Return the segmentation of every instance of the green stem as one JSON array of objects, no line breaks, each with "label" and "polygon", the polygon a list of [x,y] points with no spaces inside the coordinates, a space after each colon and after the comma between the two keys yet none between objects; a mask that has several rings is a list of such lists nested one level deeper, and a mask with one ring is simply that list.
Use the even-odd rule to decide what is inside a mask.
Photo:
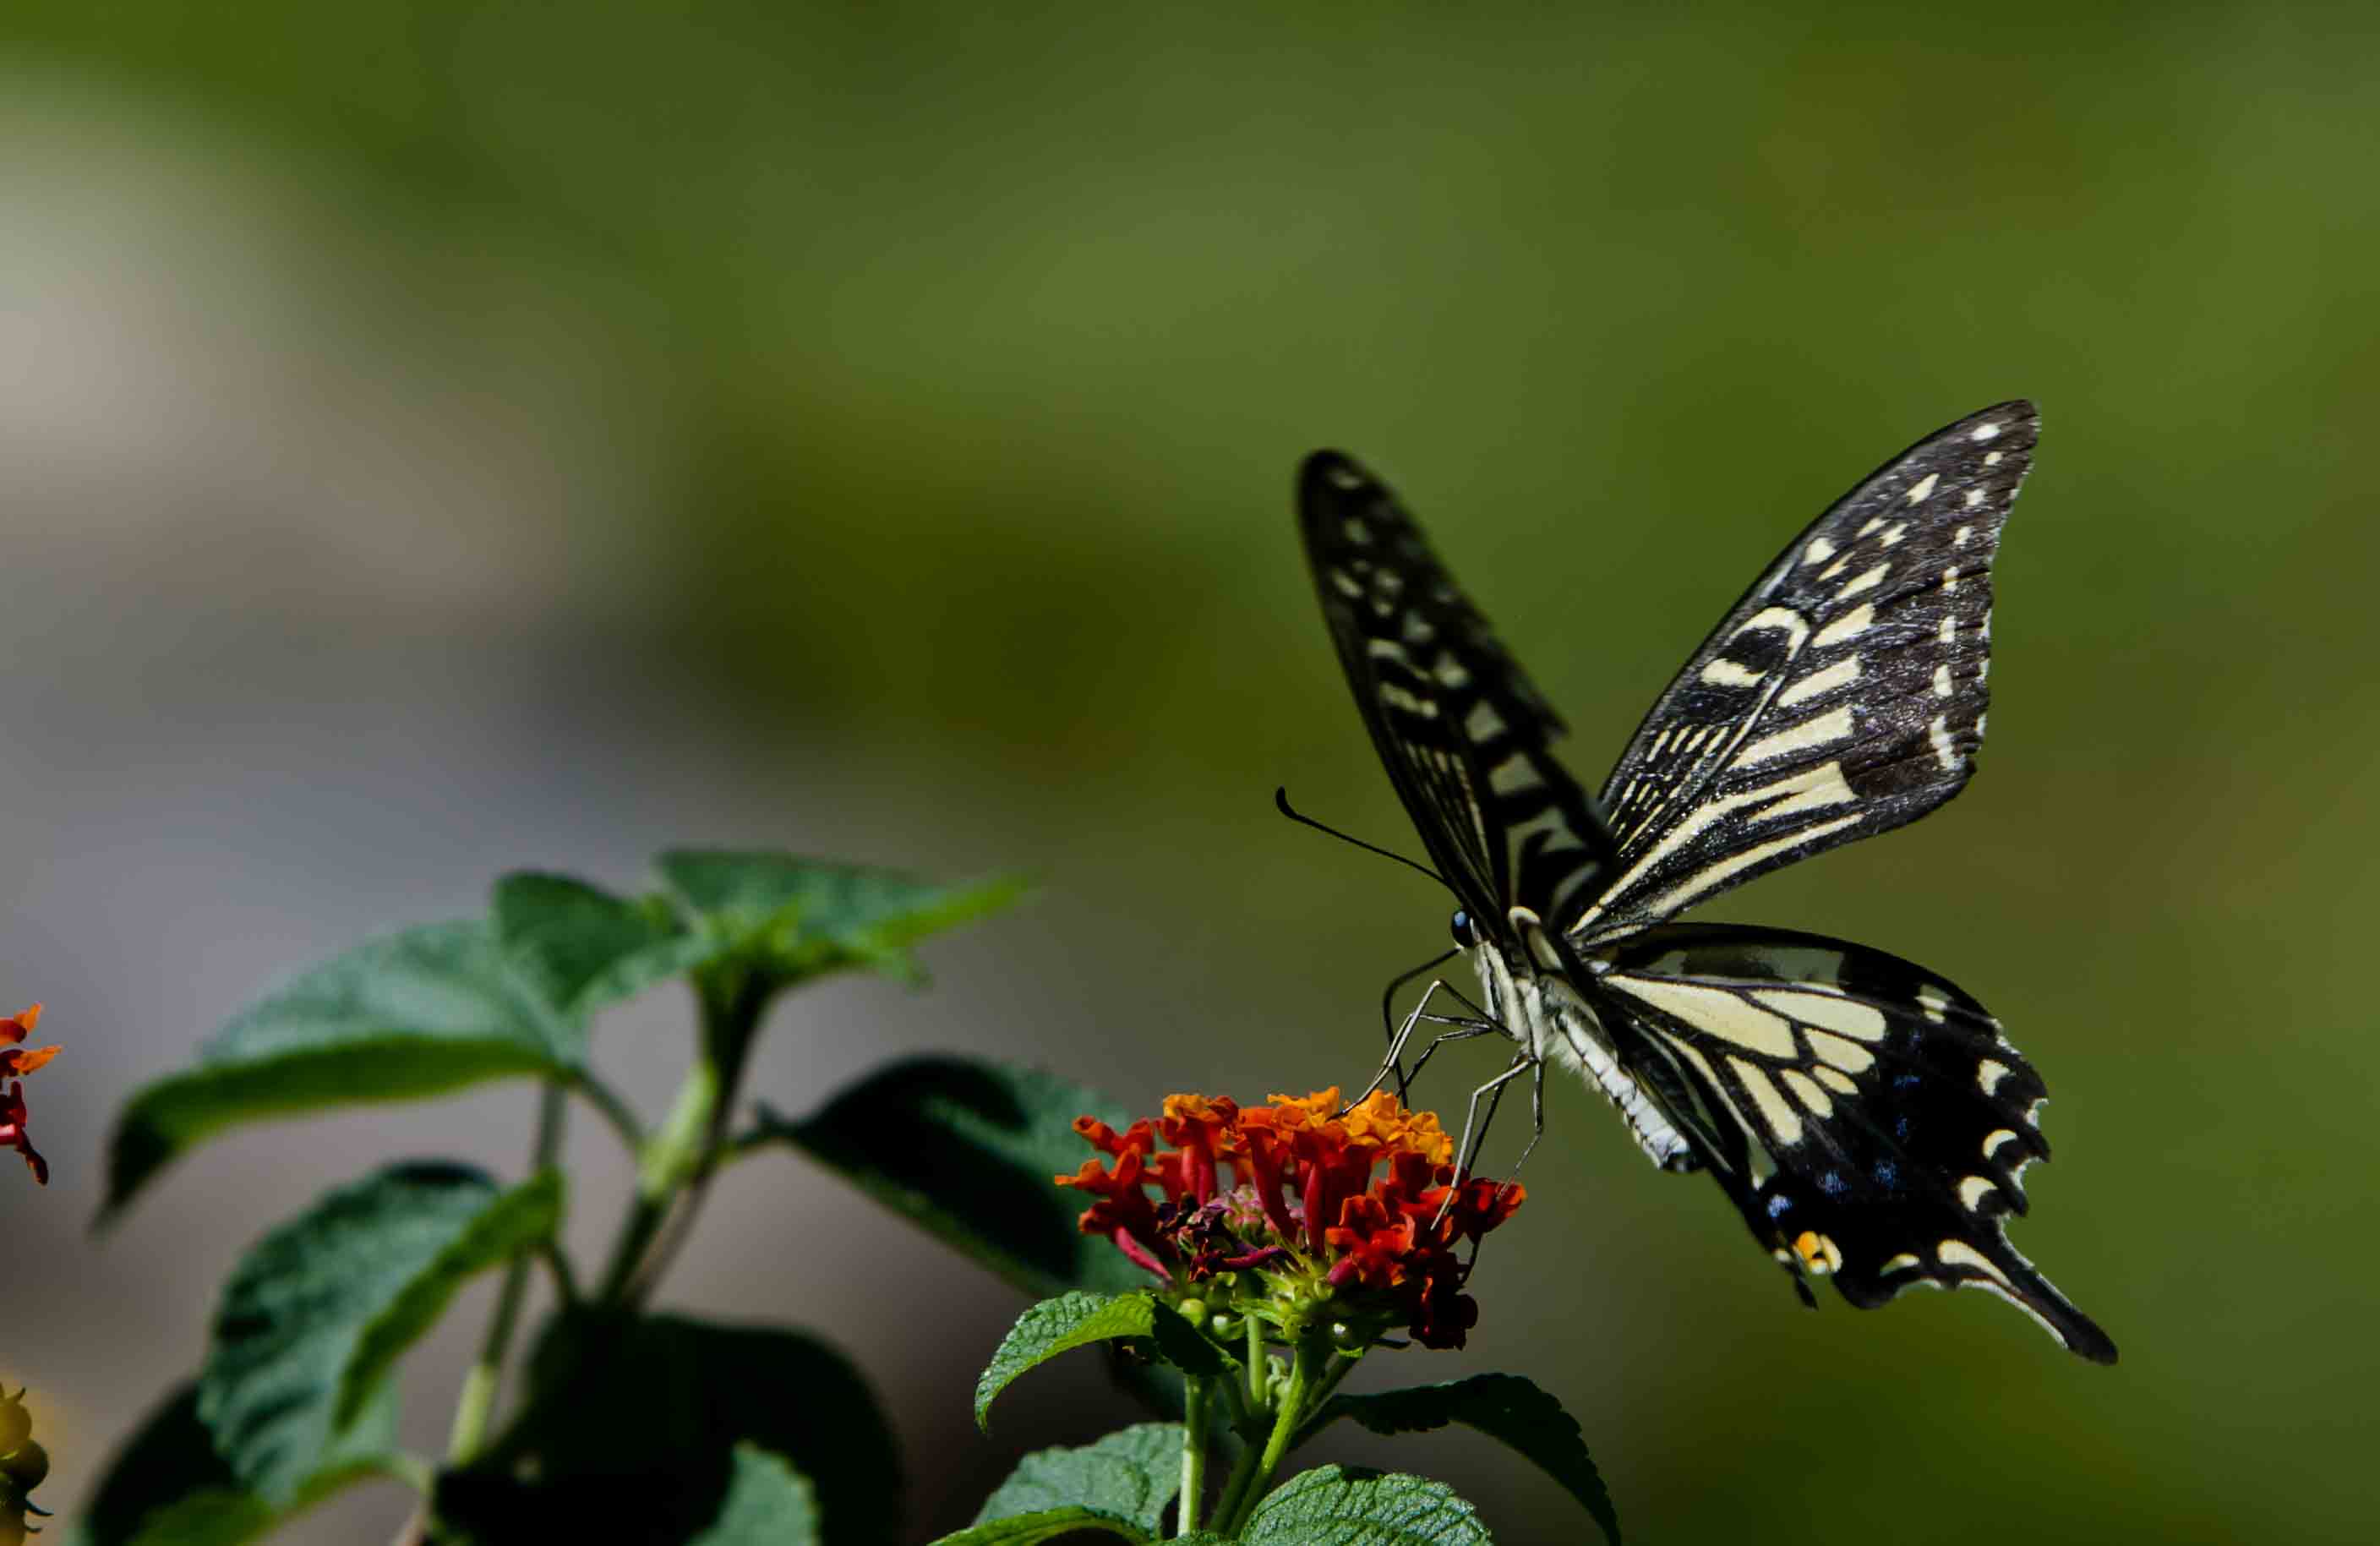
[{"label": "green stem", "polygon": [[640,1119],[621,1095],[590,1070],[580,1070],[572,1081],[572,1089],[589,1101],[606,1120],[632,1155],[641,1154],[646,1138]]},{"label": "green stem", "polygon": [[[517,1322],[536,1252],[524,1252],[509,1262],[479,1358],[466,1375],[451,1428],[447,1456],[449,1465],[459,1466],[473,1458],[484,1438],[501,1384],[504,1366]],[[553,1167],[560,1150],[566,1111],[565,1090],[560,1083],[548,1081],[541,1090],[531,1174],[540,1174]]]},{"label": "green stem", "polygon": [[1190,1377],[1185,1380],[1184,1434],[1177,1534],[1186,1534],[1197,1528],[1205,1479],[1209,1384],[1205,1378]]},{"label": "green stem", "polygon": [[1296,1339],[1288,1380],[1275,1408],[1275,1422],[1262,1454],[1231,1513],[1217,1515],[1221,1533],[1236,1537],[1265,1493],[1271,1478],[1295,1439],[1305,1418],[1320,1351],[1324,1345],[1312,1336],[1301,1335]]},{"label": "green stem", "polygon": [[1270,1362],[1266,1354],[1263,1324],[1256,1315],[1245,1316],[1247,1394],[1251,1410],[1261,1411],[1267,1409],[1266,1385]]},{"label": "green stem", "polygon": [[703,1018],[698,1050],[662,1126],[641,1148],[637,1194],[599,1290],[600,1303],[634,1309],[649,1296],[690,1227],[717,1167],[754,1034],[776,984],[767,974],[731,966],[698,974],[697,983]]},{"label": "green stem", "polygon": [[[1343,1380],[1360,1363],[1360,1357],[1334,1351],[1330,1358],[1325,1373],[1307,1397],[1308,1416],[1318,1415]],[[1301,1431],[1300,1442],[1308,1435]]]},{"label": "green stem", "polygon": [[1253,1477],[1259,1454],[1257,1446],[1251,1441],[1243,1444],[1232,1469],[1227,1479],[1212,1516],[1219,1528],[1234,1516]]}]

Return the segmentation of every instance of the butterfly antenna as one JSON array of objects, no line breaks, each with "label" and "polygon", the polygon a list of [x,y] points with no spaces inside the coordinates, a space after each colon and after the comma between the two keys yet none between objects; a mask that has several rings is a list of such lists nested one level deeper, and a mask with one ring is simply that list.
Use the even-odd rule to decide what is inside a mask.
[{"label": "butterfly antenna", "polygon": [[1305,825],[1373,854],[1393,860],[1426,876],[1451,893],[1454,888],[1445,879],[1433,870],[1406,857],[1361,840],[1296,810],[1288,800],[1284,785],[1276,789],[1275,804],[1281,814],[1298,823]]}]

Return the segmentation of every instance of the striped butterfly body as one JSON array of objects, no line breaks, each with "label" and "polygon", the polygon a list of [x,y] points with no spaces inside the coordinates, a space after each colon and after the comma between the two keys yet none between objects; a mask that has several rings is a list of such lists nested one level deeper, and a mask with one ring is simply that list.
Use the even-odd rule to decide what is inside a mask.
[{"label": "striped butterfly body", "polygon": [[1992,560],[2037,438],[2035,410],[2021,400],[1982,410],[1927,437],[1864,480],[1791,542],[1718,625],[1653,705],[1596,800],[1550,755],[1564,726],[1463,596],[1392,493],[1347,456],[1318,452],[1301,471],[1301,528],[1330,631],[1373,740],[1439,873],[1457,895],[1456,940],[1478,970],[1487,1020],[1520,1044],[1512,1072],[1573,1065],[1612,1100],[1647,1155],[1669,1170],[1707,1170],[1808,1299],[1803,1275],[1829,1276],[1852,1304],[1869,1309],[1916,1284],[1981,1287],[2019,1304],[2080,1356],[2112,1363],[2115,1345],[2009,1244],[2004,1219],[2026,1211],[2020,1173],[2049,1150],[2034,1122],[2045,1086],[1980,1004],[1944,979],[1866,946],[1782,930],[1671,921],[1684,909],[1780,865],[1914,820],[1953,797],[1968,779],[1985,724]]}]

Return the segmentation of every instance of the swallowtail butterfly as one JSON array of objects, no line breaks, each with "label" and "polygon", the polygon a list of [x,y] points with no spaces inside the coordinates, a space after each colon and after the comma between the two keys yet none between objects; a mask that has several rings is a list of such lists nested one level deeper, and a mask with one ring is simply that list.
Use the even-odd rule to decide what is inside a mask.
[{"label": "swallowtail butterfly", "polygon": [[2008,1243],[2004,1218],[2026,1211],[2020,1172],[2049,1150],[2034,1122],[2046,1087],[1982,1004],[1946,980],[1876,949],[1802,932],[1672,920],[1686,908],[1777,867],[1919,818],[1955,795],[1969,778],[1986,719],[1992,560],[2037,439],[2035,408],[2018,400],[1977,412],[1928,436],[1858,483],[1771,563],[1659,696],[1594,800],[1550,755],[1564,727],[1456,585],[1390,490],[1345,455],[1319,451],[1303,464],[1299,494],[1303,537],[1331,634],[1371,736],[1437,870],[1456,895],[1455,944],[1473,959],[1485,998],[1480,1020],[1417,1016],[1504,1034],[1520,1044],[1505,1080],[1551,1061],[1577,1067],[1617,1105],[1644,1150],[1666,1170],[1707,1170],[1811,1303],[1803,1275],[1828,1276],[1854,1306],[1873,1308],[1915,1284],[1980,1287],[2020,1305],[2079,1356],[2112,1363],[2114,1344]]}]

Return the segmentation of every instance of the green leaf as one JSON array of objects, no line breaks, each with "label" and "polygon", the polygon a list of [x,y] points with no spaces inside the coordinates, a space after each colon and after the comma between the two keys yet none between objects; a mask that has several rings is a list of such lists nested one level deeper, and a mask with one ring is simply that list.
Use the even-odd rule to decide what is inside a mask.
[{"label": "green leaf", "polygon": [[790,1330],[718,1325],[673,1317],[621,1318],[583,1310],[559,1314],[542,1333],[531,1362],[531,1395],[521,1423],[503,1446],[470,1469],[441,1474],[435,1502],[441,1518],[491,1546],[524,1540],[602,1541],[608,1546],[679,1546],[706,1530],[723,1530],[749,1497],[754,1507],[767,1495],[745,1450],[756,1450],[798,1469],[815,1493],[821,1540],[829,1546],[891,1546],[899,1537],[900,1470],[896,1446],[873,1394],[856,1370],[831,1347]]},{"label": "green leaf", "polygon": [[1085,1199],[1054,1184],[1057,1174],[1073,1174],[1093,1151],[1071,1128],[1075,1117],[1088,1114],[1123,1127],[1128,1117],[1116,1102],[1053,1076],[992,1063],[950,1057],[922,1057],[891,1065],[839,1093],[816,1114],[796,1123],[764,1110],[761,1126],[744,1143],[783,1142],[803,1150],[881,1202],[1032,1295],[1045,1297],[1080,1287],[1127,1293],[1152,1281],[1104,1238],[1084,1236],[1075,1225]]},{"label": "green leaf", "polygon": [[1176,1423],[1150,1423],[1123,1429],[1086,1446],[1050,1448],[1026,1455],[978,1514],[977,1526],[1075,1506],[1129,1524],[1139,1535],[1152,1537],[1160,1532],[1167,1509],[1180,1491],[1185,1430]]},{"label": "green leaf", "polygon": [[243,1484],[276,1507],[292,1502],[398,1355],[430,1327],[466,1279],[552,1236],[561,1211],[561,1181],[551,1172],[507,1193],[478,1171],[452,1164],[420,1163],[392,1167],[330,1194],[249,1249],[226,1284],[200,1385],[199,1410],[221,1454]]},{"label": "green leaf", "polygon": [[1095,1530],[1116,1536],[1138,1546],[1145,1546],[1155,1538],[1128,1522],[1092,1508],[1070,1504],[978,1524],[940,1539],[930,1546],[1037,1546],[1039,1542]]},{"label": "green leaf", "polygon": [[337,1106],[431,1097],[491,1078],[525,1075],[567,1076],[582,1058],[583,1041],[511,967],[492,929],[472,921],[423,927],[368,943],[303,973],[232,1019],[201,1049],[197,1067],[146,1085],[126,1104],[111,1145],[109,1189],[102,1222],[120,1211],[140,1187],[175,1158],[201,1140],[234,1126]]},{"label": "green leaf", "polygon": [[500,943],[522,973],[540,987],[554,1008],[575,1022],[716,956],[722,945],[716,939],[693,931],[664,897],[623,898],[570,876],[522,871],[501,878],[492,892],[492,923]]},{"label": "green leaf", "polygon": [[1228,1360],[1173,1309],[1145,1292],[1118,1296],[1075,1292],[1041,1301],[1020,1315],[978,1381],[975,1411],[979,1429],[988,1431],[988,1410],[998,1394],[1023,1372],[1066,1351],[1097,1343],[1123,1338],[1152,1338],[1157,1352],[1190,1373],[1211,1376],[1232,1366]]},{"label": "green leaf", "polygon": [[820,1540],[819,1508],[812,1484],[781,1457],[747,1443],[735,1446],[727,1492],[714,1524],[688,1540],[686,1546],[817,1546]]},{"label": "green leaf", "polygon": [[850,966],[868,967],[912,979],[918,973],[906,949],[923,937],[991,913],[1015,900],[1026,888],[1011,876],[947,884],[921,881],[904,873],[771,853],[682,850],[662,854],[656,863],[663,880],[705,923],[739,953],[756,954],[789,980]]},{"label": "green leaf", "polygon": [[1299,1473],[1269,1494],[1256,1509],[1237,1539],[1246,1546],[1485,1546],[1492,1540],[1472,1507],[1443,1484],[1414,1476],[1328,1466]]},{"label": "green leaf", "polygon": [[384,1473],[395,1444],[396,1400],[393,1384],[381,1387],[298,1490],[289,1507],[277,1508],[243,1486],[216,1451],[198,1411],[199,1389],[194,1382],[176,1390],[118,1453],[67,1540],[70,1546],[234,1546],[261,1538],[306,1508],[358,1479]]},{"label": "green leaf", "polygon": [[1451,1422],[1463,1424],[1508,1444],[1546,1471],[1583,1505],[1615,1546],[1621,1538],[1615,1508],[1585,1445],[1578,1424],[1551,1395],[1524,1378],[1509,1374],[1487,1374],[1451,1382],[1368,1394],[1334,1396],[1309,1424],[1301,1440],[1342,1417],[1384,1436],[1435,1430]]}]

